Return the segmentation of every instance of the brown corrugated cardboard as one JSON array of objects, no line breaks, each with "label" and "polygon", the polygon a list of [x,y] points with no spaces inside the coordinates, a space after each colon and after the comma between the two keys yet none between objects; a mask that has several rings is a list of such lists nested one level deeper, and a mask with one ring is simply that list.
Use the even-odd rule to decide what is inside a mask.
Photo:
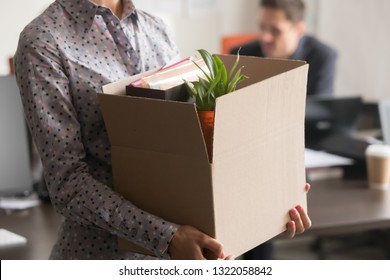
[{"label": "brown corrugated cardboard", "polygon": [[[306,208],[304,156],[304,118],[308,64],[301,61],[281,60],[250,57],[240,57],[240,64],[245,66],[243,73],[249,77],[236,92],[217,99],[216,108],[213,150],[213,162],[210,164],[194,104],[116,95],[111,94],[124,94],[123,81],[104,87],[105,94],[99,95],[101,105],[112,147],[113,172],[115,189],[140,208],[175,223],[192,225],[223,242],[225,253],[238,255],[277,235],[285,230],[289,210],[300,203]],[[228,68],[234,63],[235,56],[220,56]],[[127,79],[127,83],[140,76]]]}]

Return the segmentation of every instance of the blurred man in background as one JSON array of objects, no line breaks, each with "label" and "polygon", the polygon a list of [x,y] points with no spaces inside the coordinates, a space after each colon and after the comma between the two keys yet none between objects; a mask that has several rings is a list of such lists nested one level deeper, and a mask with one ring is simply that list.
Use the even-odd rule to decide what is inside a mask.
[{"label": "blurred man in background", "polygon": [[[311,36],[305,35],[306,27],[304,22],[305,10],[305,4],[303,0],[260,0],[259,39],[242,46],[240,51],[240,55],[267,57],[287,59],[303,60],[309,63],[307,95],[332,95],[334,91],[334,84],[335,70],[337,55],[333,49]],[[234,48],[231,53],[236,54],[239,48]]]}]

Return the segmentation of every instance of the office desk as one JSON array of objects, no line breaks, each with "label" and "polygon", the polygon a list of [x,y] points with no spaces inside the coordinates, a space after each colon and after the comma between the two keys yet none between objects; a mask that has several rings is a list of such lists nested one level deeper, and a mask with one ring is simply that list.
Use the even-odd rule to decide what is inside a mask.
[{"label": "office desk", "polygon": [[[320,181],[312,183],[312,187],[308,195],[308,204],[309,214],[313,223],[313,227],[304,234],[323,235],[328,235],[350,233],[374,229],[390,228],[390,191],[377,191],[368,189],[366,181],[362,180],[344,180],[336,179],[332,180]],[[5,215],[4,211],[0,211],[0,226],[26,237],[29,240],[26,246],[4,250],[0,250],[0,259],[48,259],[51,249],[55,241],[58,228],[62,217],[56,214],[50,204],[42,204],[39,206],[31,209],[24,213],[20,213],[16,212],[10,215]]]},{"label": "office desk", "polygon": [[313,223],[312,227],[307,233],[319,235],[340,234],[349,233],[374,229],[390,228],[390,191],[382,191],[369,189],[367,181],[363,180],[348,180],[334,179],[315,182],[312,183],[312,187],[308,195],[308,211]]},{"label": "office desk", "polygon": [[0,249],[0,259],[48,259],[53,245],[55,242],[59,225],[61,221],[61,216],[57,214],[49,203],[44,203],[36,207],[26,210],[18,211],[14,211],[8,214],[3,210],[0,210],[0,228],[4,228],[10,231],[14,232],[27,238],[27,244],[23,246],[4,249]]}]

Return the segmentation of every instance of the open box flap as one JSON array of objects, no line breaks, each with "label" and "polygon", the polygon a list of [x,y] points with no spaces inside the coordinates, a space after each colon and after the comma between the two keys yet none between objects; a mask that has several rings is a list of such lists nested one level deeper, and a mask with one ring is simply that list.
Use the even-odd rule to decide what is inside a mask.
[{"label": "open box flap", "polygon": [[[238,149],[242,146],[252,142],[258,141],[259,137],[268,137],[267,133],[280,131],[294,125],[304,123],[306,92],[308,65],[303,62],[297,61],[292,61],[296,69],[293,68],[284,72],[287,67],[280,67],[279,71],[280,73],[265,80],[256,82],[234,92],[221,97],[217,98],[216,102],[215,119],[213,141],[213,159],[225,153],[229,153]],[[251,82],[259,79],[259,70],[252,69],[255,71],[249,73]]]},{"label": "open box flap", "polygon": [[[285,230],[289,209],[301,203],[306,209],[306,194],[304,190],[305,179],[304,156],[304,120],[307,76],[308,64],[280,74],[218,99],[216,109],[214,134],[213,179],[216,217],[217,239],[226,244],[235,244],[236,247],[230,247],[225,249],[234,254],[243,254],[242,248],[249,249],[271,238]],[[228,207],[233,203],[247,205],[249,209],[258,209],[245,216],[241,215]],[[239,244],[233,241],[249,230],[258,239],[244,240]],[[233,192],[238,184],[241,188],[240,193]]]},{"label": "open box flap", "polygon": [[106,94],[99,94],[99,98],[101,105],[106,127],[110,138],[111,145],[143,150],[202,158],[208,161],[208,158],[199,122],[194,104],[142,98],[126,96],[114,96]]},{"label": "open box flap", "polygon": [[[284,74],[292,71],[300,81],[299,94],[306,96],[306,91],[308,64],[304,61],[280,59],[273,59],[256,57],[240,56],[240,60],[237,69],[243,66],[242,73],[248,76],[248,79],[239,84],[235,92],[217,98],[216,105],[215,122],[222,121],[224,125],[231,129],[228,135],[222,130],[220,124],[215,124],[216,129],[213,136],[213,163],[214,161],[214,156],[223,153],[224,150],[230,151],[247,142],[244,138],[247,137],[251,138],[256,137],[253,133],[254,128],[249,125],[254,122],[254,118],[250,114],[254,114],[259,123],[266,121],[264,113],[267,111],[267,102],[263,99],[259,99],[256,95],[265,92],[269,93],[275,91],[275,83],[282,88],[291,87],[291,81],[286,81]],[[231,69],[235,63],[236,55],[219,55],[227,69]],[[263,82],[268,79],[272,79],[268,84],[272,85],[272,88],[266,88]],[[247,126],[242,126],[242,118],[249,121],[244,121]],[[245,134],[240,137],[235,137],[235,135],[241,135],[241,131]],[[292,97],[297,93],[291,92]],[[232,122],[237,125],[234,129]],[[216,137],[216,131],[220,134]],[[219,143],[215,142],[218,137]],[[243,136],[249,133],[249,136]],[[241,144],[236,141],[242,141]],[[249,95],[248,92],[254,93]],[[294,90],[297,90],[294,85]],[[260,127],[265,127],[264,124]]]}]

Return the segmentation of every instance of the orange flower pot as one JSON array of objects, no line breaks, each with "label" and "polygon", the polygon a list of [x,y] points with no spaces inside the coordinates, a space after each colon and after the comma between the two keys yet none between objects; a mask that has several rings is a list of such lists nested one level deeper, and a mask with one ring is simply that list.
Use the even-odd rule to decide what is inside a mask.
[{"label": "orange flower pot", "polygon": [[200,122],[205,142],[209,158],[209,161],[212,162],[212,148],[213,140],[214,120],[215,112],[213,111],[198,111],[198,115]]}]

